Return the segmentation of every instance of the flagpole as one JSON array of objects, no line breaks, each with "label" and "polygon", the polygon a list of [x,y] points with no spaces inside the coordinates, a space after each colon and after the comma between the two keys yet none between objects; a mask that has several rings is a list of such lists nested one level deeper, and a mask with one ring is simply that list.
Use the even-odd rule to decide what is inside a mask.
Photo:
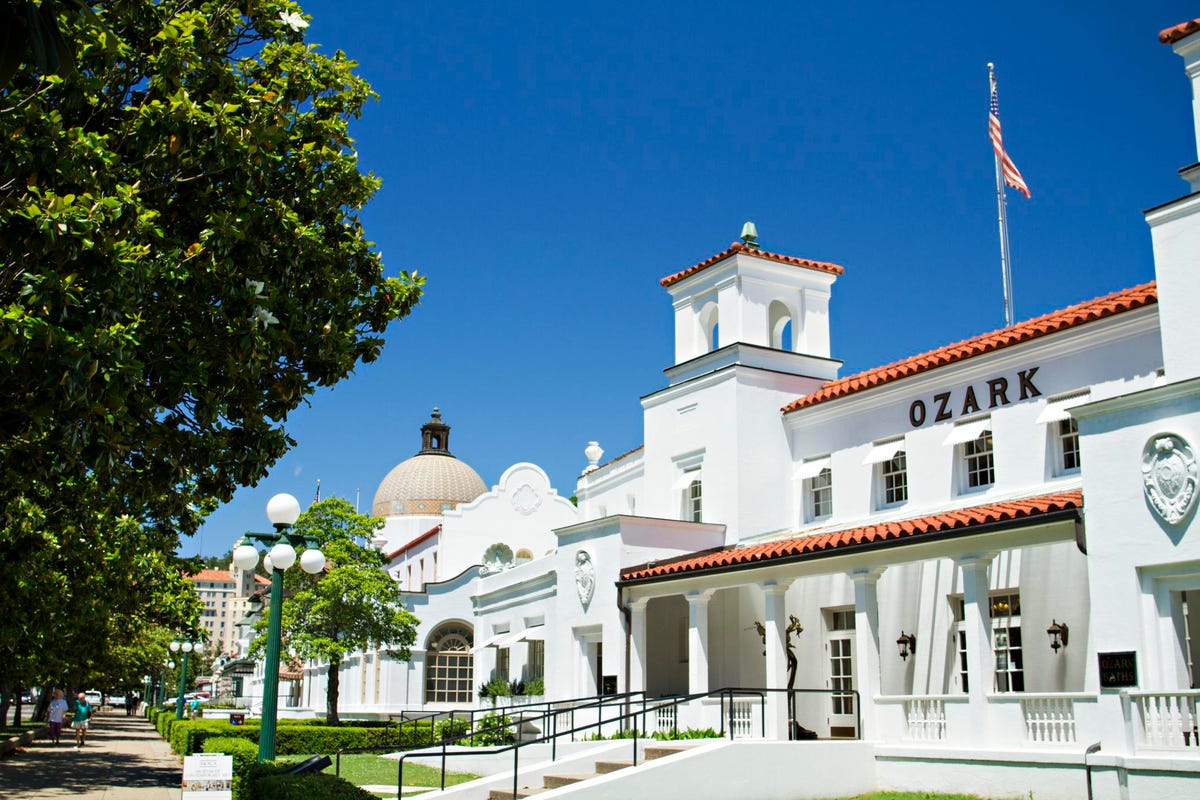
[{"label": "flagpole", "polygon": [[[1000,241],[1005,327],[1014,326],[1014,317],[1012,279],[1006,209],[1005,183],[999,156],[994,151],[994,159],[998,213],[999,237]],[[987,66],[989,73],[989,93],[995,93],[996,89],[993,62],[989,62]]]}]

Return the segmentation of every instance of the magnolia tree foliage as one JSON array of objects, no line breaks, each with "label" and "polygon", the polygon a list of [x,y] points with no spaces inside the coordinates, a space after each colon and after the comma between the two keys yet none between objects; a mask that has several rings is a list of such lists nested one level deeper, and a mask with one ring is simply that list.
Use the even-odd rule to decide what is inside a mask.
[{"label": "magnolia tree foliage", "polygon": [[103,634],[93,620],[123,615],[181,627],[195,611],[171,561],[178,540],[239,486],[255,484],[292,444],[282,424],[317,387],[332,385],[379,354],[386,326],[407,314],[420,297],[421,279],[414,274],[384,278],[381,259],[359,224],[359,213],[380,183],[360,170],[347,127],[374,95],[343,53],[324,54],[305,42],[306,22],[295,3],[284,0],[109,0],[90,4],[95,16],[63,2],[38,7],[43,30],[51,8],[62,43],[57,74],[29,58],[0,89],[0,607],[22,613],[0,621],[0,641],[35,660],[49,651],[94,652],[35,631],[40,627],[94,641]]},{"label": "magnolia tree foliage", "polygon": [[[296,567],[285,571],[281,623],[284,653],[295,652],[295,658],[328,660],[327,723],[338,725],[339,666],[343,657],[353,652],[377,647],[386,649],[394,658],[408,659],[418,620],[402,606],[398,586],[385,571],[386,557],[368,545],[375,532],[384,525],[382,520],[355,512],[346,499],[329,498],[313,505],[298,520],[291,532],[316,538],[327,560],[325,571],[313,577]],[[261,653],[264,649],[269,613],[257,623],[260,634],[252,644],[251,653]]]}]

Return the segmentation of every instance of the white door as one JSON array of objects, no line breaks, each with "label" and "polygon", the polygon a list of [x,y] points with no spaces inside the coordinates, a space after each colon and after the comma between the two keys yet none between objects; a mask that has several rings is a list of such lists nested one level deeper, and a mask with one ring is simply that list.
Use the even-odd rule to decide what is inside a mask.
[{"label": "white door", "polygon": [[854,684],[854,636],[852,631],[832,631],[828,641],[829,663],[829,675],[828,686],[832,690],[830,698],[831,710],[829,717],[829,735],[833,737],[854,738],[857,734],[857,697],[853,694]]}]

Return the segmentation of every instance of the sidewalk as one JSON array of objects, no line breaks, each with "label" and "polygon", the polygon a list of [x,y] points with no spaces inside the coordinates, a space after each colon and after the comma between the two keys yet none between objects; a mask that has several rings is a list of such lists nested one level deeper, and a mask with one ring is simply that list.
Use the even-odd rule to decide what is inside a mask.
[{"label": "sidewalk", "polygon": [[182,764],[150,724],[142,717],[128,717],[119,711],[97,716],[88,735],[86,744],[80,751],[74,748],[73,732],[68,728],[63,731],[62,744],[55,746],[47,739],[39,739],[31,746],[0,760],[0,798],[7,800],[36,800],[71,797],[80,800],[181,800]]}]

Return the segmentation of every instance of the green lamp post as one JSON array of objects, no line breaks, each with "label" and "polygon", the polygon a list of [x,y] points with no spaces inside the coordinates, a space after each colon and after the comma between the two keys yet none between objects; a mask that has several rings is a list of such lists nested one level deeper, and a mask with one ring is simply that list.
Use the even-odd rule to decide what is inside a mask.
[{"label": "green lamp post", "polygon": [[178,692],[176,700],[176,720],[182,720],[184,702],[183,697],[185,690],[189,656],[191,652],[202,653],[204,648],[202,641],[195,641],[185,638],[177,638],[172,641],[169,647],[172,652],[178,652],[182,650],[183,656]]},{"label": "green lamp post", "polygon": [[258,761],[274,761],[276,753],[276,738],[280,650],[281,646],[281,613],[283,594],[283,571],[291,567],[297,560],[296,545],[305,545],[307,549],[299,557],[301,569],[311,574],[319,573],[325,566],[325,556],[316,546],[318,542],[314,538],[289,533],[288,529],[295,523],[301,513],[298,501],[290,494],[277,494],[267,503],[267,517],[275,528],[275,533],[246,533],[234,548],[233,563],[244,571],[253,570],[258,563],[259,553],[249,540],[263,542],[270,549],[263,562],[271,574],[271,585],[264,681],[263,703],[258,756]]}]

